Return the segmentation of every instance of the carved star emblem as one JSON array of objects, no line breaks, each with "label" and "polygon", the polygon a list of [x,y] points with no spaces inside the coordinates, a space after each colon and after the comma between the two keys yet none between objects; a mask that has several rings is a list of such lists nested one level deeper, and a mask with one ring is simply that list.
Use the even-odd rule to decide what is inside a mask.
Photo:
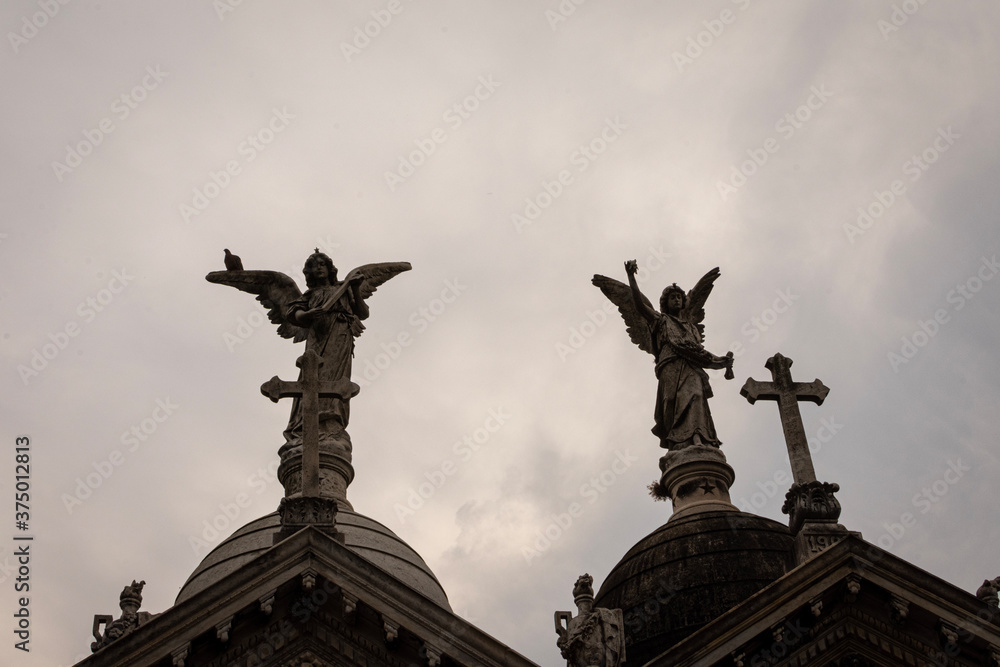
[{"label": "carved star emblem", "polygon": [[706,495],[710,494],[714,491],[715,487],[712,483],[706,480],[699,487]]}]

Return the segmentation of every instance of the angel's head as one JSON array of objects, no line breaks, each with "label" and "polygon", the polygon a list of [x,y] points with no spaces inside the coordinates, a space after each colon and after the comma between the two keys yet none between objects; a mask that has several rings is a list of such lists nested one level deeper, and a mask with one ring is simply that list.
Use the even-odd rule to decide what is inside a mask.
[{"label": "angel's head", "polygon": [[661,312],[669,314],[675,314],[681,311],[686,305],[686,293],[675,283],[663,289],[660,299],[660,308]]},{"label": "angel's head", "polygon": [[325,285],[332,285],[336,283],[337,274],[337,270],[330,257],[316,249],[316,250],[306,261],[303,270],[308,288],[312,288]]}]

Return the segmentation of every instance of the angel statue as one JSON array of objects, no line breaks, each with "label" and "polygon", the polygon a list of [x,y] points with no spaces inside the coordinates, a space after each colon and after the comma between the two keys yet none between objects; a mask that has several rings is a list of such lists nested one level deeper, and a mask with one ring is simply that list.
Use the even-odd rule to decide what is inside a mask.
[{"label": "angel statue", "polygon": [[711,269],[687,294],[675,283],[662,290],[659,313],[637,287],[635,276],[638,269],[636,260],[624,262],[629,285],[601,275],[595,275],[592,282],[617,306],[627,326],[628,333],[633,343],[656,358],[655,370],[658,382],[653,433],[660,439],[660,446],[669,450],[677,450],[693,445],[720,446],[707,400],[713,395],[705,369],[726,369],[725,379],[733,379],[733,352],[721,358],[704,349],[703,307],[720,273],[718,268]]},{"label": "angel statue", "polygon": [[[302,294],[293,279],[281,272],[260,270],[228,270],[209,273],[205,278],[210,282],[227,285],[257,295],[257,300],[267,308],[270,321],[278,326],[277,333],[296,342],[306,341],[306,351],[314,350],[322,360],[319,373],[321,381],[350,380],[355,338],[361,334],[365,328],[362,322],[370,314],[365,300],[373,294],[378,286],[400,273],[412,269],[408,262],[377,263],[364,265],[351,270],[341,282],[337,280],[337,269],[329,257],[317,249],[306,261],[303,269],[307,290]],[[345,430],[349,420],[349,397],[343,398],[321,398],[319,411],[320,445],[340,445],[350,451],[350,439]],[[302,443],[302,417],[300,399],[296,397],[293,402],[289,423],[284,433],[285,449]],[[360,388],[353,384],[351,396],[356,395]]]}]

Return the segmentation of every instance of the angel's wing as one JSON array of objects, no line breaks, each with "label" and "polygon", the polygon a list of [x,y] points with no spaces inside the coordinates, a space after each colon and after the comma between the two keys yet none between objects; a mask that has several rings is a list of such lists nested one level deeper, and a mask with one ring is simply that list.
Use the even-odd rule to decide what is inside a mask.
[{"label": "angel's wing", "polygon": [[704,305],[709,295],[713,289],[715,280],[721,275],[719,268],[715,267],[705,274],[692,289],[688,292],[685,309],[681,314],[681,318],[695,324],[704,338],[704,327],[701,323],[705,318]]},{"label": "angel's wing", "polygon": [[[627,327],[627,331],[631,340],[642,350],[655,355],[651,327],[643,315],[638,312],[633,301],[631,290],[629,286],[614,279],[601,275],[595,275],[591,282],[600,289],[617,307]],[[648,299],[643,295],[641,296],[646,306],[655,311]]]},{"label": "angel's wing", "polygon": [[249,293],[257,295],[257,300],[268,309],[268,317],[271,322],[278,325],[278,335],[296,342],[306,341],[308,329],[293,324],[285,319],[284,315],[289,305],[295,300],[301,298],[302,294],[294,281],[288,276],[280,272],[261,270],[250,271],[215,271],[206,275],[206,280],[213,283],[227,285]]},{"label": "angel's wing", "polygon": [[412,268],[410,262],[386,262],[362,265],[350,271],[345,281],[358,274],[365,276],[359,288],[360,295],[363,299],[367,299],[376,291],[377,287],[399,274]]}]

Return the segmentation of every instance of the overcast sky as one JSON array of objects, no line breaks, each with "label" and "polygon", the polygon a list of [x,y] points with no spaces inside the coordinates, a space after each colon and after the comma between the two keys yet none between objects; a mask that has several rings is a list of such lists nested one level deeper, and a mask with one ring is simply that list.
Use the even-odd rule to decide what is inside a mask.
[{"label": "overcast sky", "polygon": [[[438,576],[456,612],[543,666],[560,665],[551,614],[572,608],[572,583],[585,571],[599,584],[628,548],[667,520],[671,509],[646,495],[662,452],[651,432],[656,383],[652,357],[637,349],[590,279],[596,272],[624,280],[623,261],[636,258],[650,299],[672,281],[688,289],[712,266],[723,272],[706,306],[706,345],[713,353],[738,352],[733,382],[713,371],[712,414],[735,476],[733,502],[777,521],[790,474],[776,406],[739,397],[745,378],[770,379],[762,364],[777,351],[793,359],[796,380],[821,379],[831,390],[825,405],[801,408],[819,479],[841,484],[842,524],[969,592],[998,571],[996,531],[1000,386],[998,240],[1000,8],[995,2],[691,2],[367,0],[355,3],[10,1],[3,3],[2,204],[0,231],[1,478],[8,515],[0,544],[3,664],[64,666],[88,655],[93,614],[115,613],[123,585],[144,578],[144,610],[163,612],[204,555],[205,523],[231,524],[209,544],[276,508],[282,489],[268,474],[291,406],[267,402],[258,386],[275,374],[290,378],[302,348],[278,337],[251,296],[204,281],[229,247],[252,269],[282,270],[302,282],[301,265],[317,245],[343,270],[374,261],[410,261],[414,268],[378,289],[353,364],[362,392],[351,404],[356,479],[348,492],[356,510],[384,523],[420,553]],[[31,437],[31,654],[12,647],[14,440]],[[550,526],[575,501],[584,511],[561,533]],[[221,511],[242,493],[252,500],[231,523]],[[479,437],[478,452],[455,445]]]}]

